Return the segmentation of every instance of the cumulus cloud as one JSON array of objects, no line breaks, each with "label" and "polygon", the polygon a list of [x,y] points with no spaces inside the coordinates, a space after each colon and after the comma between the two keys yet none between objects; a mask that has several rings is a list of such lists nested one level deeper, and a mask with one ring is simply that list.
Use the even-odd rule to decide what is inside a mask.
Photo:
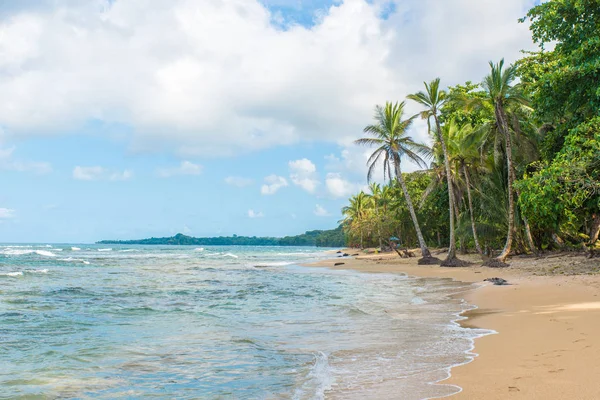
[{"label": "cumulus cloud", "polygon": [[[520,49],[532,47],[527,25],[516,23],[537,0],[391,0],[343,0],[315,16],[315,26],[286,25],[259,0],[202,1],[188,0],[68,1],[45,2],[45,7],[12,7],[5,10],[0,27],[0,71],[0,122],[9,135],[76,132],[90,119],[132,127],[131,147],[136,150],[158,150],[190,155],[213,155],[234,154],[294,143],[302,140],[340,142],[357,136],[370,120],[374,104],[401,98],[421,87],[421,82],[441,75],[443,85],[479,79],[487,72],[487,61],[506,57],[510,62],[518,57]],[[396,11],[382,19],[382,7],[394,2]]]},{"label": "cumulus cloud", "polygon": [[261,194],[266,195],[272,195],[276,193],[280,189],[289,185],[286,179],[280,176],[274,175],[269,175],[264,180],[265,184],[262,185],[261,190]]},{"label": "cumulus cloud", "polygon": [[131,179],[133,177],[133,173],[131,170],[115,171],[111,171],[103,167],[99,166],[92,166],[88,167],[76,166],[73,170],[72,174],[73,178],[77,180],[90,181],[102,180],[115,181],[123,181]]},{"label": "cumulus cloud", "polygon": [[293,183],[310,193],[314,193],[319,183],[316,174],[316,166],[307,158],[302,159],[289,162],[290,174],[290,178]]},{"label": "cumulus cloud", "polygon": [[16,159],[13,155],[15,148],[14,146],[9,148],[0,148],[0,170],[23,172],[31,172],[35,174],[42,175],[50,173],[52,169],[51,165],[46,162],[40,162],[20,160]]},{"label": "cumulus cloud", "polygon": [[316,216],[323,217],[327,217],[332,215],[325,209],[325,208],[318,204],[317,204],[315,208],[314,213]]},{"label": "cumulus cloud", "polygon": [[259,218],[263,218],[264,216],[265,215],[261,212],[257,212],[251,209],[249,209],[248,212],[248,217],[252,219]]},{"label": "cumulus cloud", "polygon": [[167,168],[159,168],[157,171],[158,176],[165,178],[181,175],[199,175],[203,172],[203,168],[200,164],[195,164],[189,161],[182,161],[179,166],[175,167]]},{"label": "cumulus cloud", "polygon": [[329,173],[326,178],[325,183],[328,193],[334,198],[344,198],[354,194],[361,190],[365,189],[365,185],[359,183],[351,182],[345,179],[338,173]]},{"label": "cumulus cloud", "polygon": [[224,179],[226,184],[233,186],[239,187],[240,188],[252,185],[254,182],[254,180],[249,178],[238,177],[234,176],[229,176]]},{"label": "cumulus cloud", "polygon": [[15,210],[7,208],[0,208],[0,219],[9,219],[15,217]]}]

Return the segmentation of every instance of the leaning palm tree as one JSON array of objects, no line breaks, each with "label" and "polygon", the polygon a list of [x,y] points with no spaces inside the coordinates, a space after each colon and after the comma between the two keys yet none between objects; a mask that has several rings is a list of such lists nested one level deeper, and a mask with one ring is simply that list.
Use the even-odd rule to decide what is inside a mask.
[{"label": "leaning palm tree", "polygon": [[425,167],[426,163],[421,156],[429,156],[431,150],[425,145],[416,142],[406,133],[416,117],[403,120],[405,102],[394,104],[388,101],[384,107],[378,105],[375,109],[375,124],[364,127],[364,132],[373,137],[357,139],[354,143],[377,148],[368,160],[368,180],[370,181],[377,167],[383,164],[384,179],[392,179],[393,173],[402,189],[414,226],[422,253],[420,264],[437,263],[437,259],[432,257],[423,237],[409,192],[401,171],[401,160],[404,155],[418,165]]},{"label": "leaning palm tree", "polygon": [[[424,82],[425,88],[425,92],[421,91],[417,93],[407,96],[407,98],[416,102],[425,107],[426,109],[420,113],[421,118],[427,120],[428,126],[428,132],[435,132],[436,140],[440,145],[442,150],[446,179],[448,187],[449,207],[449,223],[450,227],[449,238],[449,247],[447,257],[441,264],[443,266],[463,266],[465,263],[457,259],[456,254],[455,223],[455,201],[452,188],[451,177],[452,177],[447,146],[438,116],[440,110],[446,100],[446,92],[440,89],[440,79],[436,78],[428,84]],[[431,124],[432,118],[435,124],[435,129],[432,129]]]},{"label": "leaning palm tree", "polygon": [[511,251],[514,235],[514,229],[515,208],[513,182],[514,178],[513,170],[514,172],[513,157],[511,135],[507,113],[507,108],[514,104],[518,106],[529,104],[522,94],[519,85],[512,85],[516,77],[516,67],[512,65],[504,69],[504,58],[499,63],[495,64],[490,61],[491,73],[484,78],[482,85],[487,97],[486,101],[493,105],[496,127],[504,139],[507,165],[508,216],[508,231],[505,245],[501,254],[494,261],[503,265]]}]

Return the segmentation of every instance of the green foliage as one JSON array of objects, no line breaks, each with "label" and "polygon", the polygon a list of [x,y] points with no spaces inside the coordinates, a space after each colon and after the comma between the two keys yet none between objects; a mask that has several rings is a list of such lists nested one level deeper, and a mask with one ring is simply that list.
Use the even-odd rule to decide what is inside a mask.
[{"label": "green foliage", "polygon": [[[560,151],[569,132],[578,125],[600,114],[600,0],[554,0],[545,2],[532,8],[524,19],[530,19],[533,38],[541,47],[540,51],[526,54],[528,55],[518,62],[520,79],[532,98],[535,114],[539,121],[550,125],[547,129],[542,151],[545,158],[551,159]],[[551,51],[544,51],[546,44],[556,44]]]},{"label": "green foliage", "polygon": [[562,231],[575,238],[582,230],[585,220],[592,214],[600,210],[600,116],[571,130],[565,140],[564,145],[553,161],[535,164],[533,173],[527,175],[517,185],[521,190],[521,195],[519,201],[523,211],[533,223],[542,228]]},{"label": "green foliage", "polygon": [[320,230],[308,231],[302,235],[292,236],[288,236],[283,238],[267,237],[250,237],[233,235],[232,237],[197,238],[184,235],[180,233],[172,237],[154,238],[135,240],[104,240],[96,243],[101,244],[142,245],[200,245],[204,246],[208,245],[223,246],[233,245],[246,246],[306,246],[329,247],[341,247],[345,246],[346,242],[342,227],[340,226],[333,230]]}]

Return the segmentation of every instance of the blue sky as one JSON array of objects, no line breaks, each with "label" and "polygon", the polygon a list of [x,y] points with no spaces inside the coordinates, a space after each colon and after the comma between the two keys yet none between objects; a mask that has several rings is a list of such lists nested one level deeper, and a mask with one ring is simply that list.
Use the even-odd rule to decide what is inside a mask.
[{"label": "blue sky", "polygon": [[[521,49],[532,48],[527,27],[516,22],[533,3],[527,0],[437,1],[228,0],[205,2],[188,0],[31,1],[0,4],[0,182],[0,242],[91,242],[103,239],[167,236],[180,232],[196,236],[231,235],[281,236],[335,227],[348,196],[366,185],[366,151],[351,144],[370,121],[374,104],[401,99],[420,88],[421,82],[440,75],[446,85],[482,78],[489,59],[516,59]],[[411,133],[417,140],[428,141],[424,123],[418,120]],[[409,113],[419,109],[408,104]]]}]

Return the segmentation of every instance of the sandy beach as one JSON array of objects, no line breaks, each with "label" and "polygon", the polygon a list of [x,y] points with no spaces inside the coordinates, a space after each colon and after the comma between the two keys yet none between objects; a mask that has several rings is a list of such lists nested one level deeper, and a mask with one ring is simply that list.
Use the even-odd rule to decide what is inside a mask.
[{"label": "sandy beach", "polygon": [[[462,321],[463,326],[491,329],[498,333],[477,339],[474,352],[478,354],[473,362],[452,369],[452,377],[443,383],[459,385],[464,390],[452,398],[474,399],[600,399],[600,275],[596,275],[600,261],[586,259],[582,256],[556,255],[544,258],[525,257],[511,259],[511,268],[493,269],[476,265],[465,268],[444,268],[437,266],[418,266],[415,258],[403,259],[394,254],[370,254],[353,258],[345,257],[312,265],[340,269],[349,269],[375,273],[401,273],[421,277],[444,277],[466,282],[482,282],[482,287],[460,295],[479,308],[464,315],[469,318]],[[498,287],[482,281],[491,277],[500,277],[509,281],[510,285]],[[477,262],[477,256],[461,256],[461,258]],[[344,262],[338,266],[333,264]]]}]

